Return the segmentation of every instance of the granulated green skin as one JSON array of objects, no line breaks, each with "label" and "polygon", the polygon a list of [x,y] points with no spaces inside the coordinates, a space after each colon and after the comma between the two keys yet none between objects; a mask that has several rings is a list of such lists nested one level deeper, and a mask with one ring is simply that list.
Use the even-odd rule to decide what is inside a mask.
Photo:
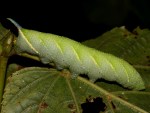
[{"label": "granulated green skin", "polygon": [[25,29],[20,27],[18,27],[19,33],[19,35],[16,41],[16,47],[18,52],[25,52],[39,57],[43,63],[48,63],[53,62],[60,68],[69,68],[73,75],[83,74],[87,74],[91,81],[94,81],[99,78],[102,78],[109,81],[115,81],[127,88],[135,90],[141,90],[145,88],[144,83],[141,77],[137,71],[128,63],[124,60],[114,56],[110,54],[105,53],[89,47],[85,46],[80,43],[65,37],[60,36],[48,33],[44,33],[32,30]]}]

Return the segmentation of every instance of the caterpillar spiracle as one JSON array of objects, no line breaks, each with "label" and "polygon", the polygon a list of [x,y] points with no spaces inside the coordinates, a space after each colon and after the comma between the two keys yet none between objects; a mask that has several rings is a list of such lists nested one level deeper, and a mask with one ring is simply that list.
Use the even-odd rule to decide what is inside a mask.
[{"label": "caterpillar spiracle", "polygon": [[58,67],[65,68],[69,68],[70,72],[74,75],[83,74],[87,74],[90,80],[93,81],[98,80],[96,79],[102,78],[109,81],[115,81],[127,88],[135,90],[141,90],[145,88],[144,83],[140,75],[129,63],[124,60],[117,57],[111,54],[105,53],[97,50],[93,48],[88,47],[80,43],[65,37],[52,34],[48,33],[39,32],[39,31],[25,29],[20,26],[13,20],[9,18],[8,18],[18,29],[19,34],[16,40],[16,45],[17,51],[27,53],[38,56],[41,60],[42,63],[46,64],[52,62],[54,62]]}]

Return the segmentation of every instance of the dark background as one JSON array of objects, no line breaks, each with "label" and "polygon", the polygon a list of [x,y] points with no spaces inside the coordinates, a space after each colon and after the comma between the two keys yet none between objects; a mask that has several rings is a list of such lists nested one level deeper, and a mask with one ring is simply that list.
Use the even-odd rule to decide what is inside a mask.
[{"label": "dark background", "polygon": [[9,1],[4,0],[6,1],[0,3],[0,18],[8,18],[8,17],[13,19],[21,25],[22,27],[30,29],[38,30],[43,32],[47,32],[59,35],[67,36],[68,37],[74,39],[78,41],[83,41],[88,39],[95,38],[105,32],[112,29],[112,28],[117,27],[124,26],[131,31],[138,26],[142,28],[150,28],[150,1],[148,0],[57,0],[51,1],[53,0],[46,1],[42,0],[38,1],[33,1],[21,0],[17,2],[13,0]]}]

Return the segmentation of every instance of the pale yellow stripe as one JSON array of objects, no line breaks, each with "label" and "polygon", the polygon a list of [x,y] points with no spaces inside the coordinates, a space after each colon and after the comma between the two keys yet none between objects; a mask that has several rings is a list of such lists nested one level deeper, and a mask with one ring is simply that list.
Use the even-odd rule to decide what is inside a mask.
[{"label": "pale yellow stripe", "polygon": [[78,61],[82,62],[81,61],[78,54],[77,53],[73,47],[71,45],[71,47],[73,51],[76,56],[76,57],[78,60]]},{"label": "pale yellow stripe", "polygon": [[105,58],[106,62],[109,63],[110,66],[114,72],[117,77],[119,76],[117,76],[118,74],[116,72],[114,67],[110,61]]},{"label": "pale yellow stripe", "polygon": [[98,63],[96,61],[93,57],[93,56],[90,55],[90,57],[96,66],[97,65],[99,67]]},{"label": "pale yellow stripe", "polygon": [[125,67],[124,66],[125,65],[120,64],[123,66],[125,71],[126,75],[128,79],[127,81],[130,82],[129,79],[129,76],[127,71]]},{"label": "pale yellow stripe", "polygon": [[[123,63],[119,63],[124,67],[127,78],[128,83],[129,81],[129,77],[127,72],[125,68],[122,64]],[[106,60],[110,65],[113,70],[115,70],[114,66],[106,59]],[[115,73],[117,72],[115,71],[114,71]],[[117,74],[116,73],[116,75],[117,75]]]},{"label": "pale yellow stripe", "polygon": [[32,50],[38,54],[39,53],[32,45],[27,39],[20,29],[19,30],[19,31],[23,38],[27,43]]},{"label": "pale yellow stripe", "polygon": [[54,40],[53,40],[58,49],[60,50],[61,54],[63,54],[63,52],[61,48],[58,43]]}]

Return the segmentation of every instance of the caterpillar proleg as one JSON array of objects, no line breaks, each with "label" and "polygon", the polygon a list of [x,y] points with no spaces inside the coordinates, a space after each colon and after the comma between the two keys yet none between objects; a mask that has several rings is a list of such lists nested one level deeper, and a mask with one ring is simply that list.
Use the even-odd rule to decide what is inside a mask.
[{"label": "caterpillar proleg", "polygon": [[87,74],[91,81],[94,81],[100,78],[102,78],[109,81],[115,81],[127,88],[135,90],[140,90],[145,88],[144,83],[140,75],[129,63],[124,60],[117,57],[111,54],[105,53],[97,50],[93,48],[88,47],[80,43],[65,37],[52,34],[48,33],[39,32],[39,31],[25,29],[19,26],[16,22],[11,19],[8,19],[18,28],[19,34],[16,40],[16,50],[20,52],[23,52],[38,56],[41,60],[42,62],[46,64],[52,62],[54,62],[58,67],[63,68],[69,68],[70,71],[75,74]]}]

